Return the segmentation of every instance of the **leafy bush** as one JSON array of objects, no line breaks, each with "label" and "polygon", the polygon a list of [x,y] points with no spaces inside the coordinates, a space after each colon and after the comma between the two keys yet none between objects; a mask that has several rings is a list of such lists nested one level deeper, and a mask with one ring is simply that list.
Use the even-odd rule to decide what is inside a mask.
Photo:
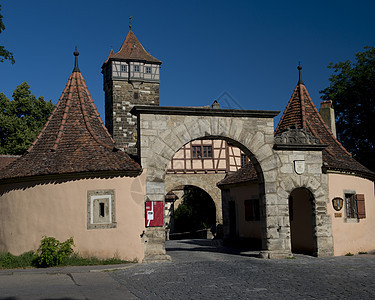
[{"label": "leafy bush", "polygon": [[72,254],[73,252],[72,246],[75,246],[74,242],[72,237],[64,242],[59,241],[53,237],[47,237],[45,235],[41,241],[41,244],[37,251],[37,256],[34,261],[35,265],[38,267],[47,267],[56,266],[64,263],[64,260]]}]

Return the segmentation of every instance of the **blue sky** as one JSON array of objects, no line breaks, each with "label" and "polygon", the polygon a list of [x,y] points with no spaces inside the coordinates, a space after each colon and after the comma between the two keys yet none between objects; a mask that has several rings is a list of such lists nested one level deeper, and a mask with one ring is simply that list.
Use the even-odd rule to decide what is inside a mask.
[{"label": "blue sky", "polygon": [[221,105],[253,110],[278,110],[283,111],[298,80],[297,64],[300,60],[303,67],[303,79],[315,104],[319,107],[321,90],[329,85],[328,79],[332,71],[327,68],[328,63],[353,59],[355,53],[363,50],[363,46],[374,46],[375,24],[373,14],[375,10],[375,1],[319,1],[162,1],[95,1],[68,0],[62,1],[29,1],[6,0],[1,2],[6,29],[0,36],[0,45],[13,52],[16,62],[13,66],[8,62],[0,64],[0,90],[10,98],[15,87],[24,81],[29,83],[32,93],[57,103],[74,65],[73,51],[76,44],[80,53],[79,66],[99,111],[104,119],[104,96],[102,85],[101,67],[111,48],[118,51],[128,32],[129,16],[133,16],[133,31],[145,48],[155,57],[162,60],[160,91],[160,106],[201,106],[210,104],[224,93],[226,101],[230,98],[235,100]]}]

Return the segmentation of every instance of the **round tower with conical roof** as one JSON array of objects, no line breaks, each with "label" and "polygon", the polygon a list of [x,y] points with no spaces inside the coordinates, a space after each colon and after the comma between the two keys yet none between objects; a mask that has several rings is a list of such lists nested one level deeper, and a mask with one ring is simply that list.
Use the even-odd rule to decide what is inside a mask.
[{"label": "round tower with conical roof", "polygon": [[105,124],[111,134],[116,142],[116,146],[124,149],[130,154],[137,155],[137,119],[130,112],[133,106],[142,105],[159,106],[159,98],[160,66],[162,62],[154,57],[145,50],[142,45],[136,37],[130,27],[128,34],[119,51],[116,53],[112,50],[102,67],[103,81],[103,87],[105,94]]}]

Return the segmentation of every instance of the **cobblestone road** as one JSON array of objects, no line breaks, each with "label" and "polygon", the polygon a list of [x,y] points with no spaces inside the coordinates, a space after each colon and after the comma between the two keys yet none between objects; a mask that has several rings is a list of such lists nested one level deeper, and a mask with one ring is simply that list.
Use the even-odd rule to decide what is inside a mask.
[{"label": "cobblestone road", "polygon": [[230,249],[221,247],[215,241],[203,240],[187,240],[183,241],[167,241],[168,254],[172,257],[173,262],[150,264],[140,264],[128,269],[114,272],[110,275],[129,289],[136,296],[142,299],[375,299],[375,255],[359,255],[351,257],[315,258],[307,256],[297,255],[295,259],[270,260],[255,258],[255,252],[240,253]]}]

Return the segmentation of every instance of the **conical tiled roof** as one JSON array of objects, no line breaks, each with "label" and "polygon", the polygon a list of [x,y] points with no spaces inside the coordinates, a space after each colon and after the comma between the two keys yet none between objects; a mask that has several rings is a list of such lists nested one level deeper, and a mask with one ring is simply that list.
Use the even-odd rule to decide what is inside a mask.
[{"label": "conical tiled roof", "polygon": [[299,67],[300,77],[297,84],[275,131],[275,136],[288,128],[294,126],[300,129],[304,129],[315,137],[319,138],[322,144],[328,145],[323,151],[323,161],[326,168],[328,169],[346,172],[353,172],[366,177],[373,177],[375,174],[355,160],[351,155],[341,144],[332,133],[320,115],[311,98],[301,78],[301,67]]},{"label": "conical tiled roof", "polygon": [[[330,170],[345,173],[349,173],[353,174],[374,180],[375,173],[371,171],[355,160],[351,155],[341,144],[332,133],[320,115],[311,98],[302,80],[301,71],[302,67],[299,66],[299,80],[285,109],[278,125],[275,131],[275,135],[282,133],[284,130],[295,126],[300,129],[305,129],[307,132],[320,139],[321,143],[328,146],[323,151],[323,159],[324,167]],[[233,184],[244,183],[256,179],[256,171],[252,164],[248,163],[242,168],[217,183],[219,187],[229,184]]]},{"label": "conical tiled roof", "polygon": [[0,179],[18,178],[31,176],[54,175],[77,173],[90,175],[101,174],[113,174],[134,176],[140,174],[141,166],[125,153],[115,148],[115,144],[103,123],[96,108],[82,75],[79,70],[77,60],[78,52],[75,52],[76,60],[75,67],[57,104],[43,130],[26,153],[3,170],[0,175]]},{"label": "conical tiled roof", "polygon": [[117,59],[137,61],[144,61],[154,63],[161,64],[162,62],[154,57],[145,50],[142,45],[136,37],[132,30],[129,30],[128,34],[119,51],[115,54],[112,49],[105,63],[112,59]]}]

